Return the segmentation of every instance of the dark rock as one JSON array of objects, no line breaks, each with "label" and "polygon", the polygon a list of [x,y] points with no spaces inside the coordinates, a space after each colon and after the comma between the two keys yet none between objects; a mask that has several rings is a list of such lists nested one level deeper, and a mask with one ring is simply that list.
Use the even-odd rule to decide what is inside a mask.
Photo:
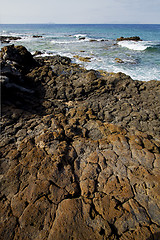
[{"label": "dark rock", "polygon": [[97,42],[97,40],[95,39],[90,39],[90,42]]},{"label": "dark rock", "polygon": [[80,37],[79,40],[85,40],[85,37]]},{"label": "dark rock", "polygon": [[33,68],[40,65],[34,60],[34,59],[30,52],[28,52],[26,48],[22,46],[17,46],[12,45],[4,47],[3,47],[1,51],[1,60],[2,58],[1,67],[1,72],[2,94],[2,99],[5,100],[10,101],[15,104],[15,103],[19,104],[23,106],[25,101],[33,101],[30,99],[31,95],[35,93],[35,90],[33,90],[33,82],[28,82],[25,75]]},{"label": "dark rock", "polygon": [[33,35],[33,38],[42,38],[42,36],[40,35]]},{"label": "dark rock", "polygon": [[34,56],[41,55],[43,53],[40,51],[34,51],[36,52],[32,55]]},{"label": "dark rock", "polygon": [[129,40],[134,41],[141,41],[140,37],[136,36],[132,37],[123,37],[117,38],[117,41],[126,41],[124,40],[131,41]]},{"label": "dark rock", "polygon": [[6,36],[0,36],[0,39],[1,43],[10,43],[10,41],[15,40],[13,41],[18,40],[19,40],[22,38],[20,37]]},{"label": "dark rock", "polygon": [[33,57],[30,52],[28,52],[26,48],[20,45],[18,46],[11,45],[9,46],[3,47],[1,50],[1,59],[5,61],[10,60],[10,61],[14,61],[19,64],[23,66],[29,68],[27,67],[35,66],[35,59],[34,61]]}]

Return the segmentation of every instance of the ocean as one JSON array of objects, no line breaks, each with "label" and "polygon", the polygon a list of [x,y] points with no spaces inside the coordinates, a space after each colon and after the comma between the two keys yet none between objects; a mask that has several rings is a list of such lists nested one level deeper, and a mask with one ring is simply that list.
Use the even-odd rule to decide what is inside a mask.
[{"label": "ocean", "polygon": [[[55,55],[67,56],[71,58],[73,62],[77,63],[88,69],[103,70],[109,72],[122,72],[130,76],[135,80],[149,81],[150,80],[160,80],[160,24],[144,25],[146,24],[0,24],[0,32],[1,36],[11,36],[22,37],[18,40],[13,40],[8,44],[23,45],[32,53],[36,51],[42,51],[42,56]],[[142,40],[137,42],[133,41],[125,41],[117,42],[116,39],[122,36],[125,37],[139,36]],[[80,61],[77,56],[86,57],[90,60],[87,62]],[[1,48],[6,45],[1,43]],[[42,37],[32,37],[37,35]]]}]

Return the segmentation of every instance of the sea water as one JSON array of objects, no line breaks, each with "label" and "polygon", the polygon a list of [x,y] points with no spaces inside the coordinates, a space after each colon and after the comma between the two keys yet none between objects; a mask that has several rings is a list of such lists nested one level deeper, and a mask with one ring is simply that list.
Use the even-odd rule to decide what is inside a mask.
[{"label": "sea water", "polygon": [[[0,24],[0,34],[3,36],[17,36],[22,38],[20,40],[12,41],[9,44],[22,45],[24,45],[27,49],[33,53],[36,51],[42,51],[42,56],[55,55],[69,56],[73,60],[71,61],[77,63],[88,69],[103,70],[109,72],[122,72],[130,76],[135,80],[141,80],[145,81],[154,80],[160,80],[160,24],[145,25],[125,24],[62,24],[28,24],[12,25]],[[123,41],[117,42],[116,39],[122,36],[125,37],[139,36],[142,40],[137,42],[133,41]],[[83,57],[90,57],[90,62],[83,62],[74,57],[77,55]],[[32,37],[35,35],[38,35],[42,37]],[[117,62],[116,58],[122,59]],[[8,44],[1,44],[1,47]]]}]

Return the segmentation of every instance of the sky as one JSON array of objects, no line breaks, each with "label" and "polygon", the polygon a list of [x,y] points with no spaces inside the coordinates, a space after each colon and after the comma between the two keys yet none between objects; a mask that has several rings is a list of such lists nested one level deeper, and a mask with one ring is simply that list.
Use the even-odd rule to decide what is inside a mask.
[{"label": "sky", "polygon": [[0,5],[0,24],[10,24],[39,23],[74,24],[115,24],[160,24],[160,0],[94,0],[3,0]]}]

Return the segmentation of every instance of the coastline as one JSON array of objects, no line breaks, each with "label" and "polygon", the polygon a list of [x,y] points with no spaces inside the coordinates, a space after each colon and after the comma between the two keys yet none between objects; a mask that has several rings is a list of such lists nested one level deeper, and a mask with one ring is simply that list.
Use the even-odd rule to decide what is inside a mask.
[{"label": "coastline", "polygon": [[[2,36],[17,37],[22,39],[11,40],[10,44],[17,44],[25,46],[30,52],[41,51],[45,55],[55,55],[68,56],[76,63],[84,65],[84,68],[97,70],[98,69],[102,69],[109,72],[123,72],[131,77],[135,80],[142,80],[146,81],[153,80],[159,80],[160,73],[159,72],[159,38],[160,40],[159,31],[159,26],[157,25],[149,26],[151,25],[82,25],[42,25],[41,24],[32,26],[26,25],[11,25],[6,27],[0,26]],[[115,40],[121,36],[126,37],[139,36],[143,41],[123,41],[119,42]],[[87,62],[81,62],[78,58],[74,58],[75,55],[84,58],[88,57],[91,60]],[[117,57],[122,61],[116,61]],[[32,36],[40,36],[37,38]]]},{"label": "coastline", "polygon": [[88,236],[92,239],[124,239],[130,237],[137,240],[142,239],[158,238],[160,230],[159,213],[159,190],[160,128],[160,82],[155,80],[146,82],[133,80],[123,73],[110,73],[93,70],[87,70],[72,62],[70,58],[61,56],[43,57],[34,57],[22,46],[12,46],[3,47],[1,54],[2,60],[1,66],[2,102],[1,155],[2,159],[2,172],[1,177],[2,183],[1,196],[3,221],[1,235],[7,239],[30,239],[57,240],[64,239],[68,240],[72,237],[77,240],[82,239],[88,240]]}]

